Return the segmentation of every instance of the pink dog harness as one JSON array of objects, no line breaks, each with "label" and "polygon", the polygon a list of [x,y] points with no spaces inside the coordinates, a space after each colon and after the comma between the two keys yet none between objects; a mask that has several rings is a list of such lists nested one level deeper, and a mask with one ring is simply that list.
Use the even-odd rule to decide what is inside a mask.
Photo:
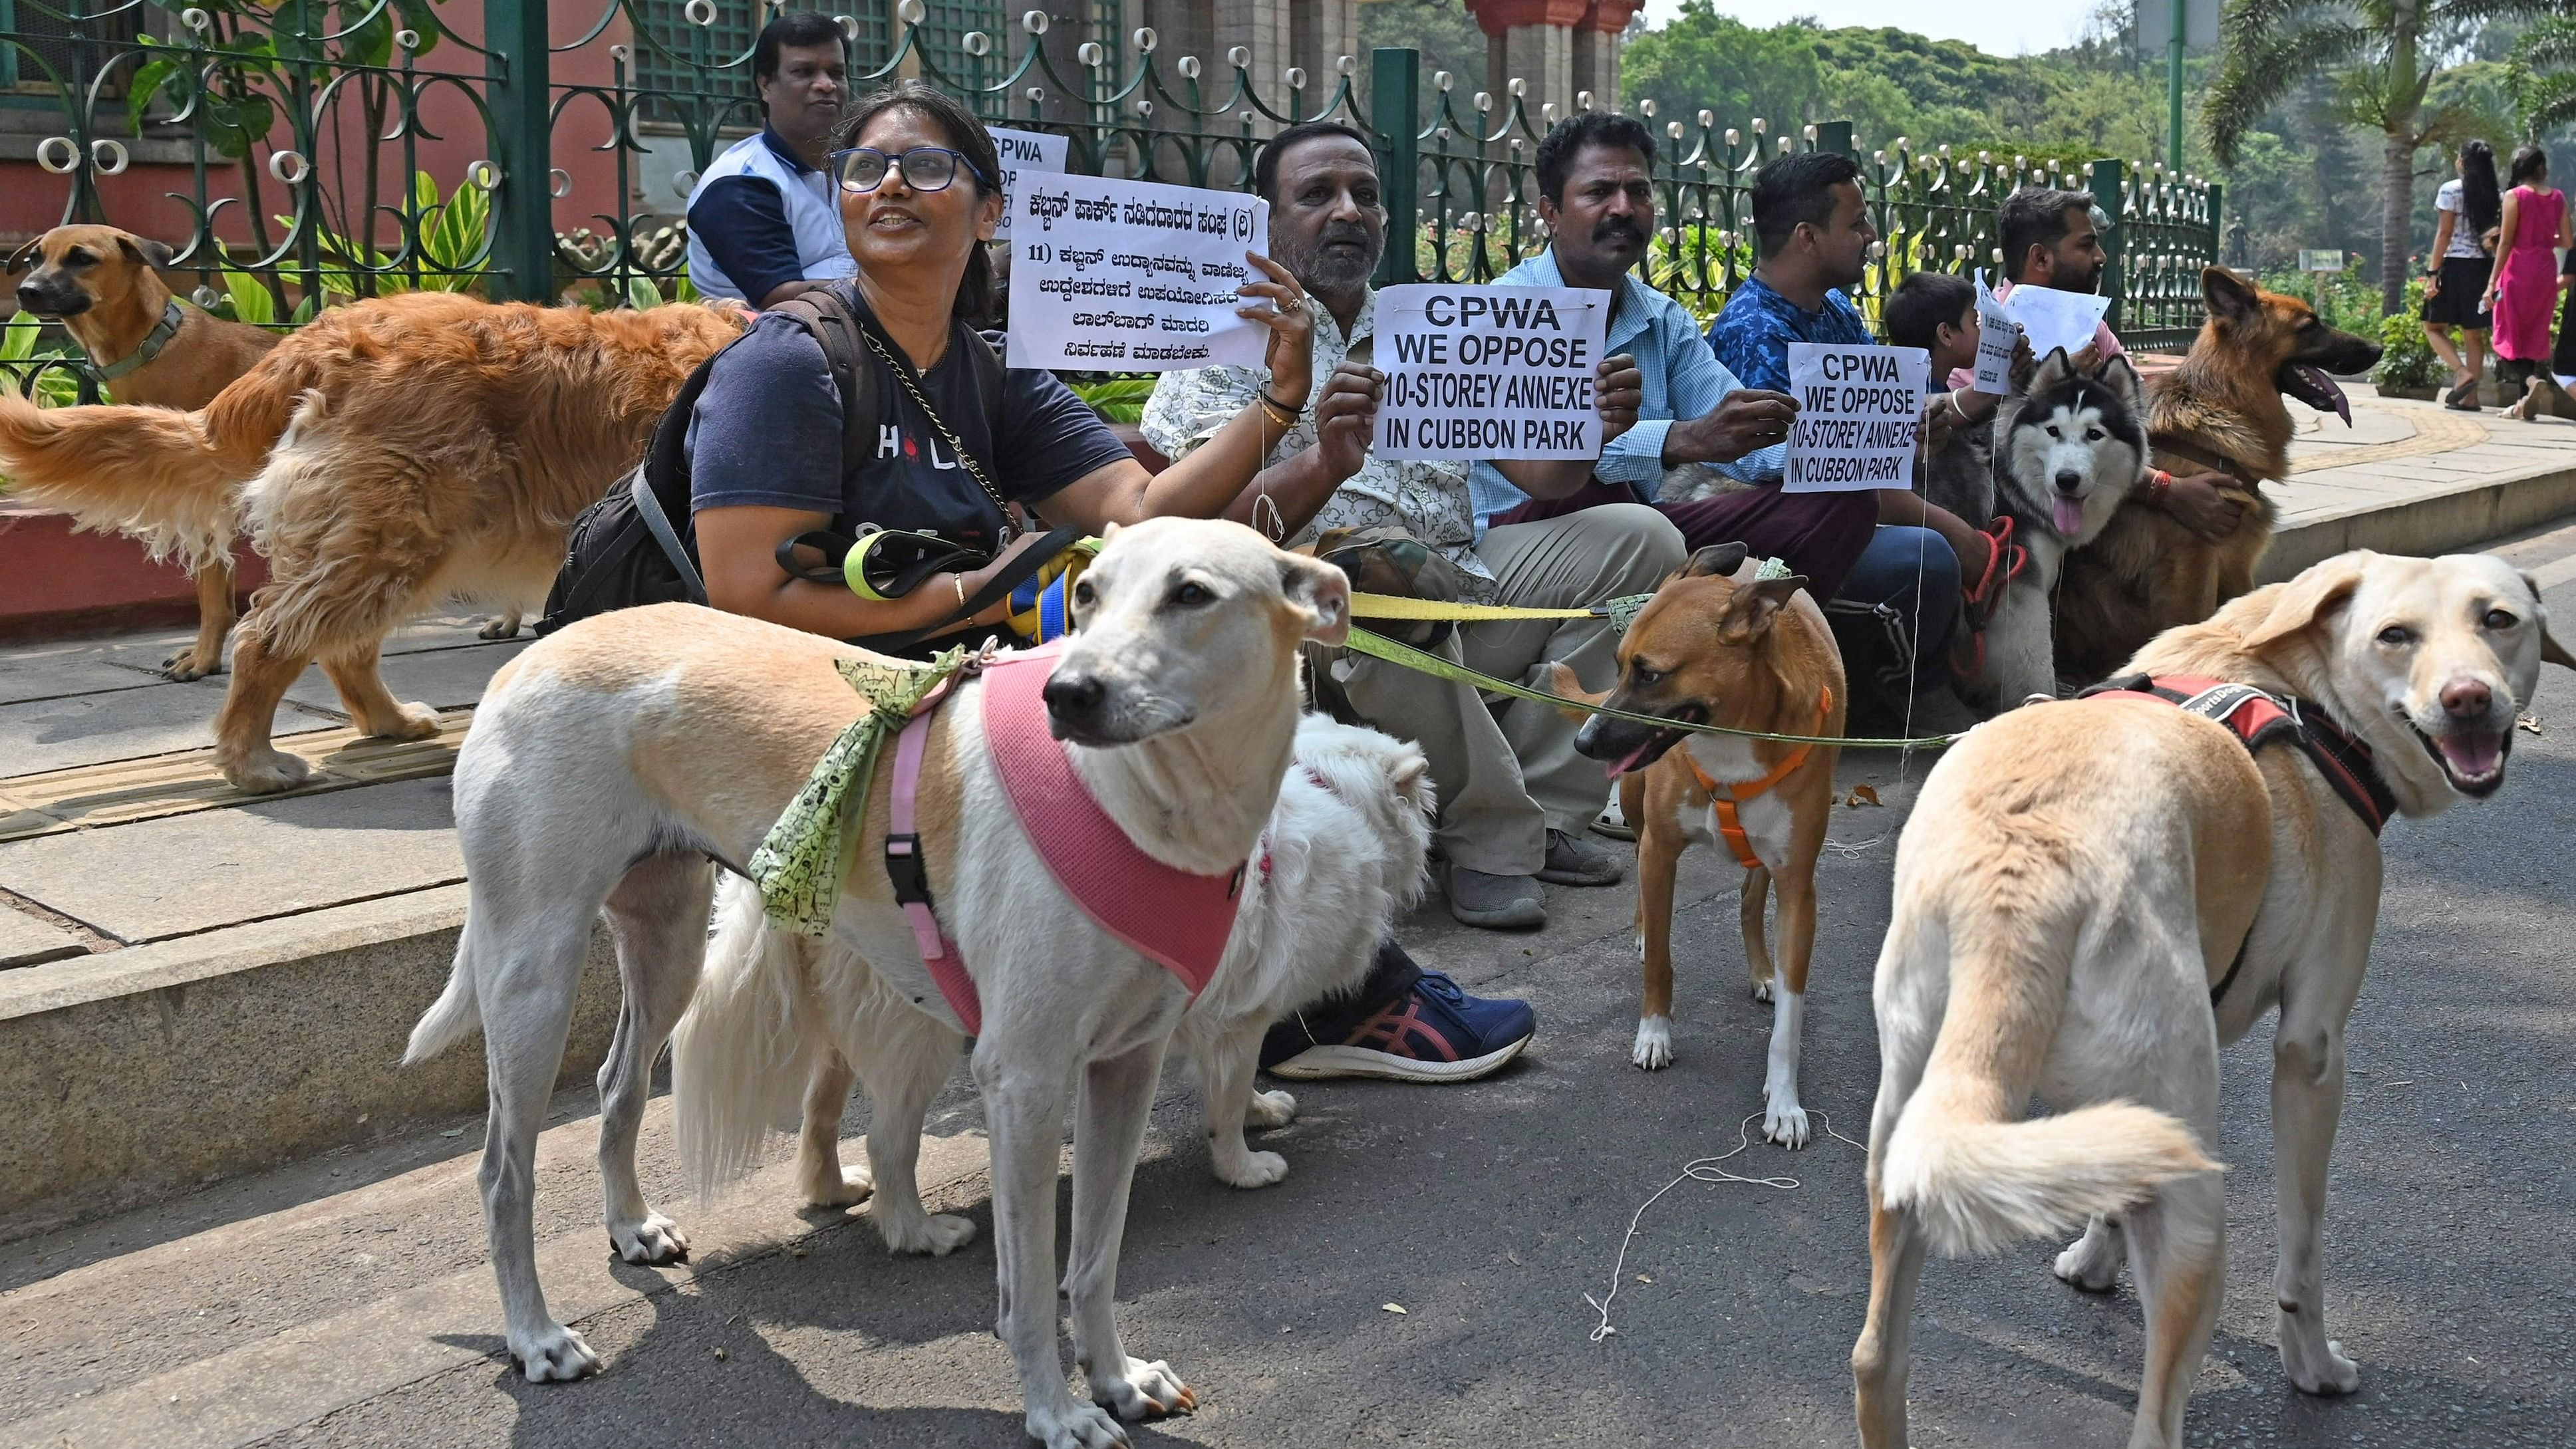
[{"label": "pink dog harness", "polygon": [[[1198,875],[1164,864],[1142,851],[1098,804],[1076,774],[1064,744],[1051,736],[1042,691],[1062,650],[1058,643],[984,663],[983,722],[994,765],[1029,842],[1073,903],[1097,926],[1174,974],[1196,998],[1213,976],[1231,933],[1245,874],[1242,866],[1223,876]],[[934,981],[969,1034],[980,1033],[980,999],[956,947],[937,921],[915,823],[919,775],[932,709],[945,695],[945,689],[926,698],[898,738],[885,851],[888,874]]]}]

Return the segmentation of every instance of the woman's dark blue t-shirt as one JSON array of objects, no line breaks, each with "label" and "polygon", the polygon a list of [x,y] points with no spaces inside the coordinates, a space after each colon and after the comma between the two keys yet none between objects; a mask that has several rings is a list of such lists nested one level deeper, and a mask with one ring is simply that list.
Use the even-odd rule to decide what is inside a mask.
[{"label": "woman's dark blue t-shirt", "polygon": [[[874,369],[873,389],[879,417],[857,433],[859,457],[844,461],[841,399],[819,343],[792,319],[769,315],[717,359],[694,410],[688,438],[693,511],[726,506],[770,506],[839,515],[847,532],[870,523],[893,529],[929,530],[968,545],[991,549],[1004,518],[920,411],[887,364],[862,346],[858,365]],[[1034,506],[1091,472],[1132,455],[1095,413],[1049,371],[1011,368],[999,413],[1004,436],[993,439],[976,371],[960,339],[922,379],[925,394],[1008,500]]]}]

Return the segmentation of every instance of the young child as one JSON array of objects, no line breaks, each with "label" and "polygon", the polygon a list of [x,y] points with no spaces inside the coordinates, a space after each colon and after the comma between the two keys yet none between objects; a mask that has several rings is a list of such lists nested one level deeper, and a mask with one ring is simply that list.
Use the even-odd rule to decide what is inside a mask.
[{"label": "young child", "polygon": [[[1970,384],[1981,337],[1973,282],[1956,275],[1927,271],[1910,274],[1889,298],[1882,312],[1883,325],[1890,345],[1923,348],[1931,354],[1926,386],[1946,383],[1948,390],[1931,392],[1926,421],[1936,440],[1933,452],[1959,424],[1980,422],[1991,416],[2001,396],[1976,392]],[[2014,362],[2016,374],[2021,370],[2028,348],[2023,342]]]}]

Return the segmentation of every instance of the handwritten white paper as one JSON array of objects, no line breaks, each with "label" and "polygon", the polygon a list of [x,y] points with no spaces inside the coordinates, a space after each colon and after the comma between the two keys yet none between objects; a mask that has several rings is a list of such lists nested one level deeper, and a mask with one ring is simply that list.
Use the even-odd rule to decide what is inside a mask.
[{"label": "handwritten white paper", "polygon": [[1791,389],[1800,404],[1789,442],[1782,487],[1785,492],[1857,491],[1909,488],[1930,356],[1924,348],[1844,345],[1793,341],[1787,344]]},{"label": "handwritten white paper", "polygon": [[1008,345],[1014,367],[1151,372],[1224,364],[1260,366],[1266,351],[1268,328],[1235,313],[1246,301],[1236,289],[1259,275],[1244,259],[1247,252],[1267,255],[1268,203],[1249,194],[1089,176],[1024,174],[1009,203],[1013,229]]},{"label": "handwritten white paper", "polygon": [[1602,289],[1416,284],[1386,288],[1377,294],[1375,362],[1389,377],[1371,451],[1393,459],[1595,459],[1604,445],[1594,386],[1613,294]]},{"label": "handwritten white paper", "polygon": [[2015,286],[2004,301],[2005,310],[2028,334],[2035,356],[2043,358],[2052,350],[2062,348],[2072,354],[2093,341],[2111,300],[2107,296],[2031,286]]},{"label": "handwritten white paper", "polygon": [[1005,210],[994,240],[1006,242],[1011,238],[1011,217],[1006,203],[1019,175],[1024,172],[1059,174],[1066,170],[1069,142],[1066,136],[988,126],[988,131],[995,145],[1001,172],[999,180],[1006,202]]},{"label": "handwritten white paper", "polygon": [[1974,369],[1972,391],[1999,395],[2010,393],[2010,371],[2021,329],[1989,288],[1982,273],[1976,279],[1976,308],[1980,329],[1980,341]]}]

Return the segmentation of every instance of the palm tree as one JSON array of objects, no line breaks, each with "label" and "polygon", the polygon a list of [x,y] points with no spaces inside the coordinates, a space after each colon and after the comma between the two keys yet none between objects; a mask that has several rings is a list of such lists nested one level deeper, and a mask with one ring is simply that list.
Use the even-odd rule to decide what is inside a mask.
[{"label": "palm tree", "polygon": [[2509,57],[2506,87],[2525,135],[2537,137],[2576,121],[2576,20],[2557,17],[2543,20],[2518,37]]},{"label": "palm tree", "polygon": [[2381,277],[2384,305],[2392,312],[2402,305],[2411,230],[2415,155],[2419,148],[2447,140],[2468,118],[2441,107],[2426,115],[2426,92],[2459,41],[2489,22],[2564,14],[2569,0],[2230,0],[2222,18],[2222,49],[2218,73],[2207,95],[2203,118],[2214,156],[2223,164],[2233,164],[2241,141],[2301,82],[2319,75],[2332,81],[2343,118],[2378,129],[2382,136]]}]

